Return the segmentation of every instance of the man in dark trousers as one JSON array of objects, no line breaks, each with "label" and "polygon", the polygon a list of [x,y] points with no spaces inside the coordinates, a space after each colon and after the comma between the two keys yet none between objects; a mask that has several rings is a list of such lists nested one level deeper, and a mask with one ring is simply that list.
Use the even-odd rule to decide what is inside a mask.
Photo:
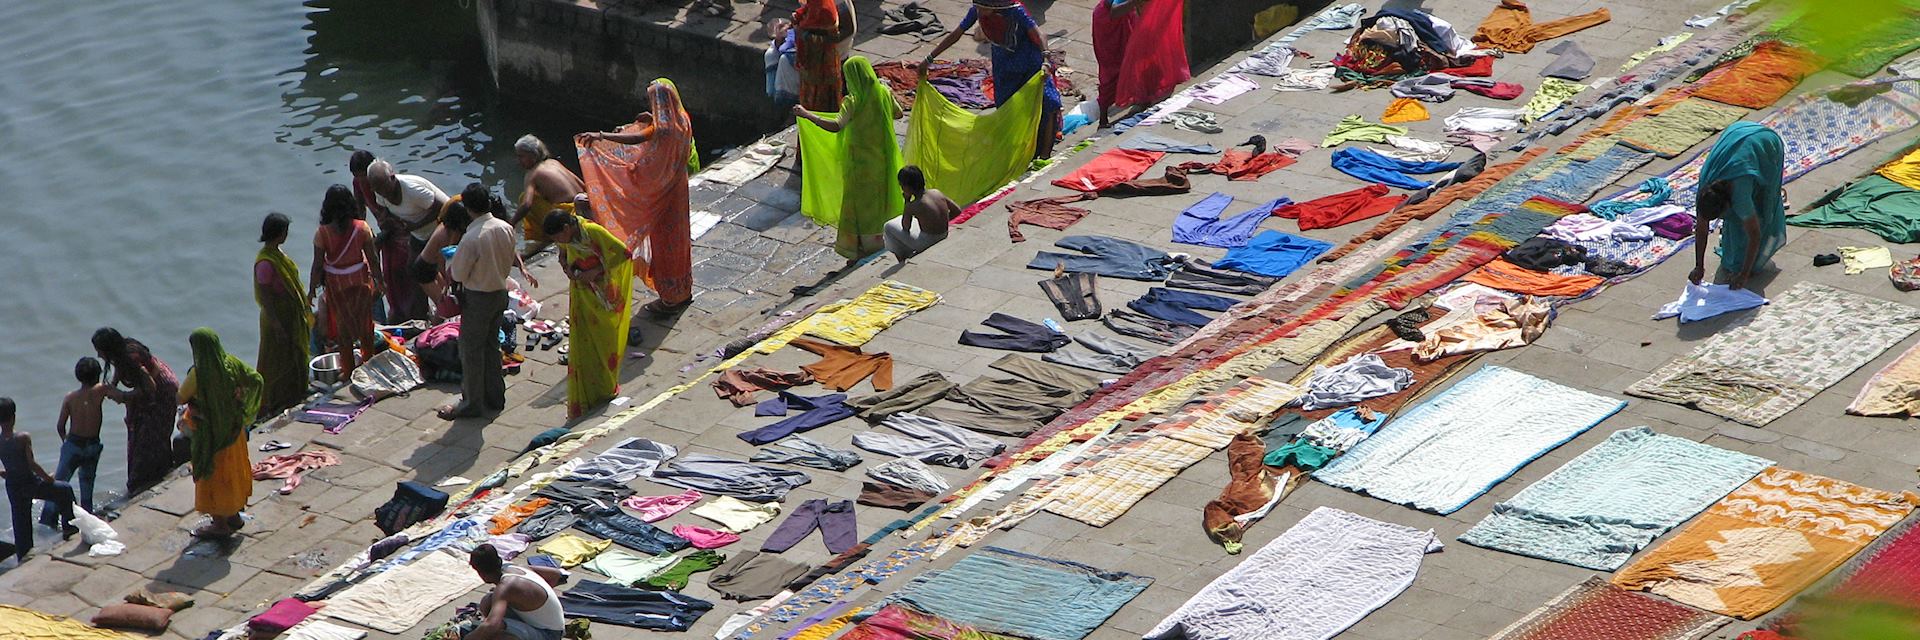
[{"label": "man in dark trousers", "polygon": [[10,398],[0,398],[0,478],[4,478],[6,493],[10,504],[16,557],[24,561],[33,544],[35,523],[31,510],[33,499],[46,500],[57,515],[63,538],[69,538],[79,530],[72,525],[74,497],[69,483],[56,481],[34,458],[30,436],[15,431],[16,403]]}]

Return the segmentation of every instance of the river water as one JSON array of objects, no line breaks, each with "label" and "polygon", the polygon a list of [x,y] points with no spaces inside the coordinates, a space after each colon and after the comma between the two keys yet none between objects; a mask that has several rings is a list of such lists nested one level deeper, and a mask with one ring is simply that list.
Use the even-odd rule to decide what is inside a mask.
[{"label": "river water", "polygon": [[[33,435],[39,460],[51,471],[58,454],[54,426],[61,395],[77,387],[71,372],[76,358],[93,355],[88,339],[95,328],[109,325],[148,344],[182,376],[191,361],[185,337],[197,326],[213,327],[232,353],[251,363],[256,352],[257,316],[249,276],[262,216],[278,210],[294,218],[290,252],[305,269],[321,196],[328,184],[347,182],[346,160],[353,149],[368,149],[407,172],[426,176],[451,194],[477,179],[516,199],[521,175],[509,146],[522,133],[537,133],[572,165],[571,134],[617,123],[586,122],[498,97],[489,83],[471,12],[452,0],[399,2],[203,0],[195,2],[0,2],[0,89],[0,190],[7,198],[5,245],[0,257],[4,327],[0,333],[0,394],[18,400],[20,426]],[[119,408],[108,406],[98,497],[104,503],[124,487],[125,435]]]}]

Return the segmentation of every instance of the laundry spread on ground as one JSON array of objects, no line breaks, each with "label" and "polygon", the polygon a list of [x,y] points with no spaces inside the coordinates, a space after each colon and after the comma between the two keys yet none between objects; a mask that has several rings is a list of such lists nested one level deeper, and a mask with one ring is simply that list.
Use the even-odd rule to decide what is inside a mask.
[{"label": "laundry spread on ground", "polygon": [[1331,243],[1268,229],[1257,234],[1244,245],[1229,250],[1223,258],[1214,262],[1213,267],[1275,277],[1283,277],[1311,262],[1316,257],[1332,247]]},{"label": "laundry spread on ground", "polygon": [[1331,148],[1346,142],[1366,142],[1383,143],[1387,142],[1387,136],[1406,136],[1409,132],[1408,128],[1368,122],[1356,115],[1349,115],[1342,119],[1321,141],[1321,147]]},{"label": "laundry spread on ground", "polygon": [[1406,201],[1408,197],[1400,195],[1390,195],[1386,185],[1370,185],[1361,188],[1303,202],[1287,204],[1273,209],[1273,215],[1283,218],[1296,220],[1301,231],[1335,227],[1388,213]]},{"label": "laundry spread on ground", "polygon": [[1864,177],[1828,198],[1822,204],[1787,217],[1787,224],[1795,226],[1826,228],[1859,228],[1869,231],[1890,242],[1903,243],[1920,242],[1920,191],[1880,174]]},{"label": "laundry spread on ground", "polygon": [[1427,109],[1417,100],[1406,98],[1397,98],[1389,103],[1382,115],[1381,122],[1387,124],[1422,121],[1430,119],[1430,115]]},{"label": "laundry spread on ground", "polygon": [[1605,7],[1589,13],[1561,18],[1545,22],[1533,22],[1529,7],[1519,0],[1501,0],[1499,4],[1480,24],[1471,39],[1474,43],[1484,47],[1514,53],[1527,53],[1538,43],[1568,35],[1610,21],[1610,14]]},{"label": "laundry spread on ground", "polygon": [[1903,353],[1872,376],[1848,406],[1846,410],[1849,414],[1868,416],[1910,416],[1920,414],[1920,344]]},{"label": "laundry spread on ground", "polygon": [[1728,623],[1727,618],[1625,590],[1608,583],[1605,578],[1594,576],[1570,588],[1546,604],[1494,635],[1490,640],[1585,640],[1589,638],[1604,638],[1608,640],[1696,640]]},{"label": "laundry spread on ground", "polygon": [[1104,570],[1078,563],[1020,553],[996,547],[986,547],[969,554],[947,569],[930,571],[905,583],[882,604],[899,603],[985,631],[1038,640],[1079,640],[1087,636],[1121,608],[1153,583],[1153,578]]},{"label": "laundry spread on ground", "polygon": [[1687,405],[1752,426],[1763,426],[1801,404],[1920,329],[1920,309],[1803,281],[1779,296],[1749,323],[1713,336],[1690,353],[1668,363],[1625,389],[1631,395]]},{"label": "laundry spread on ground", "polygon": [[1625,406],[1625,402],[1583,392],[1502,367],[1488,366],[1400,417],[1313,476],[1321,482],[1423,510],[1444,514],[1456,511],[1530,461],[1587,430]]},{"label": "laundry spread on ground", "polygon": [[1333,168],[1358,179],[1404,189],[1424,189],[1431,186],[1431,182],[1413,178],[1408,174],[1428,174],[1450,171],[1458,167],[1459,163],[1431,162],[1415,162],[1390,158],[1370,150],[1354,147],[1345,147],[1334,152],[1331,160]]},{"label": "laundry spread on ground", "polygon": [[1723,105],[1695,98],[1691,98],[1680,102],[1655,115],[1634,120],[1623,127],[1615,135],[1619,142],[1667,158],[1675,157],[1692,147],[1718,134],[1728,126],[1746,116],[1750,111],[1741,107]]},{"label": "laundry spread on ground", "polygon": [[1613,571],[1626,563],[1633,553],[1713,504],[1772,465],[1773,461],[1635,427],[1615,432],[1604,441],[1494,507],[1493,512],[1459,538],[1468,544],[1604,571]]},{"label": "laundry spread on ground", "polygon": [[1760,307],[1768,303],[1767,299],[1754,292],[1742,289],[1734,289],[1726,285],[1716,284],[1699,285],[1688,283],[1680,298],[1663,306],[1653,314],[1651,319],[1658,320],[1675,317],[1683,324],[1706,319],[1727,313]]},{"label": "laundry spread on ground", "polygon": [[1749,620],[1775,608],[1838,566],[1914,510],[1909,497],[1811,474],[1771,467],[1701,514],[1667,541],[1615,575],[1611,582],[1623,588],[1648,591],[1697,608]]},{"label": "laundry spread on ground", "polygon": [[1882,535],[1845,566],[1836,570],[1821,586],[1804,594],[1782,612],[1770,617],[1762,627],[1780,636],[1757,636],[1752,640],[1792,640],[1817,637],[1822,629],[1853,629],[1896,630],[1913,623],[1908,611],[1920,598],[1920,574],[1914,571],[1920,564],[1920,526],[1908,520]]},{"label": "laundry spread on ground", "polygon": [[1319,507],[1284,533],[1214,580],[1145,634],[1146,639],[1205,638],[1221,640],[1323,640],[1335,636],[1410,587],[1425,555],[1441,548],[1432,532],[1386,523],[1328,507]]},{"label": "laundry spread on ground", "polygon": [[1766,108],[1791,91],[1800,81],[1820,69],[1820,59],[1815,53],[1779,41],[1767,41],[1756,46],[1753,53],[1730,66],[1711,74],[1702,80],[1704,86],[1694,93],[1694,97],[1752,109]]},{"label": "laundry spread on ground", "polygon": [[393,634],[404,633],[419,624],[429,613],[482,586],[480,578],[466,562],[465,554],[457,554],[450,551],[438,551],[424,554],[410,563],[381,572],[328,598],[322,615]]}]

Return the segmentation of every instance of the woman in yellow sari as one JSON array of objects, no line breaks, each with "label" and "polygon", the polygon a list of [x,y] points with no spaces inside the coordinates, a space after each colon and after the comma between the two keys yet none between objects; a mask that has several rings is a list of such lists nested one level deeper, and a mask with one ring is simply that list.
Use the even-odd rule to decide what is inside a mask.
[{"label": "woman in yellow sari", "polygon": [[614,398],[619,392],[619,369],[625,353],[631,316],[629,312],[634,269],[629,247],[603,226],[557,209],[546,216],[543,227],[548,238],[561,249],[564,260],[563,268],[570,281],[569,300],[570,346],[567,355],[568,377],[568,417],[577,418],[588,410]]},{"label": "woman in yellow sari", "polygon": [[256,367],[264,382],[260,412],[264,418],[298,404],[308,395],[308,365],[310,356],[311,306],[301,287],[298,265],[280,248],[288,238],[290,219],[285,214],[271,213],[264,219],[260,241],[264,244],[257,254],[254,270],[254,294],[260,309],[260,340]]},{"label": "woman in yellow sari", "polygon": [[195,364],[179,386],[179,401],[189,407],[179,426],[190,438],[190,466],[195,485],[195,509],[210,516],[210,522],[193,532],[197,537],[228,537],[245,522],[240,516],[252,492],[252,474],[247,445],[247,431],[258,411],[263,383],[261,376],[243,362],[225,352],[216,333],[203,326],[192,333],[189,340]]},{"label": "woman in yellow sari", "polygon": [[[688,175],[699,168],[690,118],[674,83],[662,77],[649,84],[650,111],[639,115],[634,123],[614,132],[588,132],[576,137],[583,150],[583,170],[589,171],[588,184],[596,210],[607,209],[598,221],[614,232],[616,238],[639,247],[636,256],[644,282],[660,297],[643,307],[653,317],[668,317],[687,309],[693,293],[690,208]],[[587,155],[604,154],[608,163],[629,169],[623,176],[604,176],[604,180],[617,181],[622,188],[615,192],[595,183],[594,170],[587,167]],[[601,141],[636,146],[608,148],[592,144]]]}]

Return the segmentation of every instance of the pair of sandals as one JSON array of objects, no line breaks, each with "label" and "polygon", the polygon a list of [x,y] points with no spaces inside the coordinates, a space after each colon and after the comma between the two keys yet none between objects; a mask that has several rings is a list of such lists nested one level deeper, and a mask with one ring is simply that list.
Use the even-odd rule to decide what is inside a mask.
[{"label": "pair of sandals", "polygon": [[244,518],[237,514],[226,518],[226,528],[216,527],[216,522],[212,520],[194,530],[191,535],[196,538],[222,540],[231,538],[239,532],[246,524]]}]

